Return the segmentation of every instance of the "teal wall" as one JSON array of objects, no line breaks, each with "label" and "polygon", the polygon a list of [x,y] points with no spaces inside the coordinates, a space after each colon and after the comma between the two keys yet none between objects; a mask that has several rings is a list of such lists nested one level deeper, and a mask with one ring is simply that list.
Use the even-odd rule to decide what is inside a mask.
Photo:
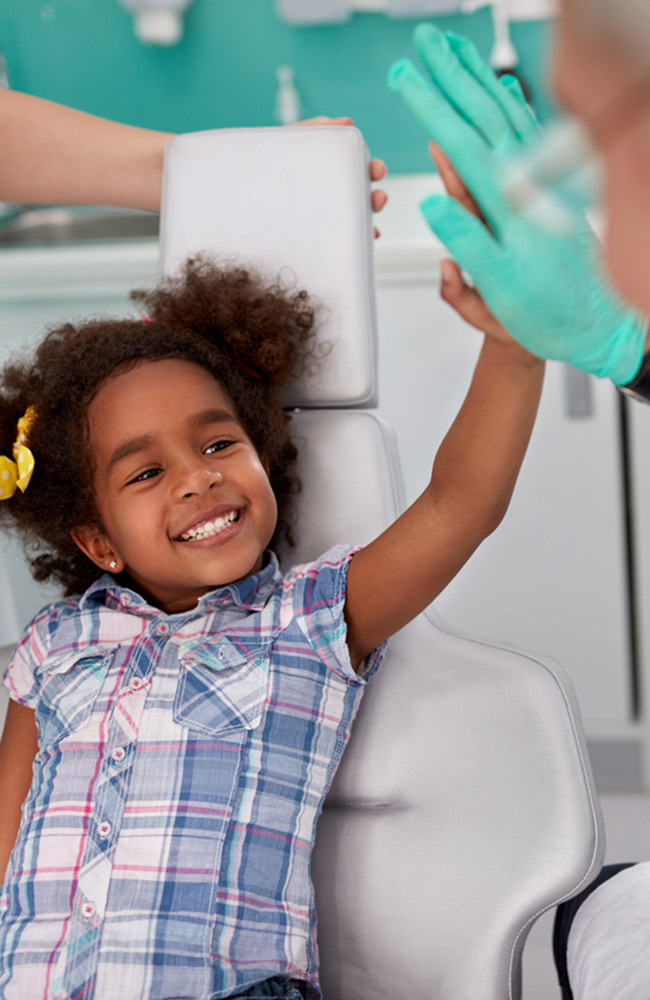
[{"label": "teal wall", "polygon": [[[272,0],[195,0],[186,15],[184,41],[170,49],[148,48],[135,39],[130,15],[114,0],[0,0],[0,48],[6,57],[12,87],[120,121],[170,131],[273,124],[276,67],[284,62],[293,66],[305,116],[350,114],[364,133],[373,154],[384,158],[393,172],[424,171],[430,166],[422,131],[385,85],[386,70],[394,59],[414,52],[410,41],[415,20],[394,20],[380,14],[356,14],[344,25],[295,28],[278,20]],[[513,24],[513,37],[521,55],[521,73],[529,83],[539,116],[545,119],[553,112],[545,84],[546,25],[537,21]],[[490,15],[485,9],[469,16],[450,15],[437,19],[442,27],[468,34],[487,57],[492,36]]]}]

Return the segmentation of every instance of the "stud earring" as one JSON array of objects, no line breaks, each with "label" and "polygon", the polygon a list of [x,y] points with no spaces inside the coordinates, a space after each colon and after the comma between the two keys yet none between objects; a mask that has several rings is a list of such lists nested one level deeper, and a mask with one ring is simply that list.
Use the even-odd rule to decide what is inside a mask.
[{"label": "stud earring", "polygon": [[112,559],[109,564],[109,568],[112,570],[115,570],[117,566],[117,563],[115,559]]}]

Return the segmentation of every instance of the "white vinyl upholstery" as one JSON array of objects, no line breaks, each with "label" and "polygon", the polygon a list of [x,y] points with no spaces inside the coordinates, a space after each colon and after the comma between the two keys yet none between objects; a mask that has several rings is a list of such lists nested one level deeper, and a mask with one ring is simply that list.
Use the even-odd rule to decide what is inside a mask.
[{"label": "white vinyl upholstery", "polygon": [[603,844],[601,821],[576,712],[565,676],[551,662],[451,634],[421,616],[393,640],[385,663],[364,699],[351,741],[321,817],[313,868],[317,897],[323,987],[326,1000],[390,1000],[403,995],[425,1000],[502,1000],[521,997],[521,954],[527,933],[538,915],[561,899],[576,893],[601,868]]},{"label": "white vinyl upholstery", "polygon": [[365,545],[392,523],[402,506],[402,491],[393,438],[389,427],[372,412],[355,410],[303,410],[292,414],[292,437],[299,450],[298,471],[302,487],[296,501],[295,528],[296,544],[294,548],[281,550],[278,554],[284,567],[313,560],[343,538],[347,544]]},{"label": "white vinyl upholstery", "polygon": [[[580,890],[600,869],[604,847],[602,824],[575,697],[569,679],[558,665],[543,657],[456,635],[431,610],[391,640],[383,667],[365,694],[353,733],[321,818],[313,866],[317,897],[324,1000],[392,1000],[403,995],[419,1000],[519,1000],[521,953],[528,931],[542,911]],[[399,509],[399,480],[394,470],[391,435],[372,412],[302,411],[294,416],[303,485],[298,513],[296,551],[283,553],[283,562],[310,560],[341,538],[356,544],[368,542],[396,517]]]},{"label": "white vinyl upholstery", "polygon": [[[324,1000],[520,1000],[520,952],[529,928],[542,911],[578,891],[599,871],[604,847],[602,825],[574,694],[562,669],[540,657],[454,635],[433,614],[417,619],[391,641],[384,665],[370,685],[320,822],[313,868],[317,899]],[[347,383],[348,363],[339,364],[336,352],[365,359],[368,369],[360,384],[374,386],[373,295],[368,258],[360,269],[353,266],[357,247],[366,246],[371,224],[366,210],[354,218],[365,228],[359,239],[337,242],[334,223],[324,229],[312,225],[313,178],[303,176],[299,150],[309,129],[271,130],[229,130],[229,141],[244,143],[250,157],[274,174],[260,194],[252,177],[225,168],[217,132],[179,138],[171,144],[164,185],[161,270],[173,270],[187,253],[240,249],[241,229],[257,259],[274,266],[283,259],[282,232],[264,230],[266,199],[273,198],[292,215],[291,245],[302,239],[305,255],[320,254],[332,287],[318,286],[318,293],[332,311],[336,342],[328,375],[288,400],[304,408],[293,416],[304,488],[298,498],[297,548],[281,554],[285,564],[311,559],[336,542],[366,543],[395,518],[401,507],[399,473],[393,457],[390,433],[372,412],[357,408],[375,392]],[[351,129],[317,129],[334,178],[337,160],[360,172],[355,184],[368,204],[365,155],[351,165],[338,137]],[[355,306],[350,317],[336,314],[360,280],[371,282],[360,294],[370,312],[361,322]],[[240,206],[222,233],[224,205]],[[194,158],[201,150],[203,183],[197,185]]]},{"label": "white vinyl upholstery", "polygon": [[171,275],[188,256],[205,249],[218,259],[244,263],[291,281],[322,301],[325,308],[320,327],[320,342],[328,352],[328,361],[311,378],[291,387],[287,397],[287,405],[347,406],[372,404],[376,394],[374,337],[375,319],[374,285],[372,279],[372,233],[370,199],[363,171],[351,169],[362,163],[367,170],[368,156],[361,135],[356,129],[327,126],[298,126],[290,128],[232,129],[185,134],[172,140],[166,149],[161,222],[160,272]]}]

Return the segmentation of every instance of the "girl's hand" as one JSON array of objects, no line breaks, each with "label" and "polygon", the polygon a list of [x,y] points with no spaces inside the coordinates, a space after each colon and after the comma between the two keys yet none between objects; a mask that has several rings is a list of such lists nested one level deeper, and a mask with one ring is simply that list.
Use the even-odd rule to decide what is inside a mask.
[{"label": "girl's hand", "polygon": [[[314,118],[303,120],[297,124],[304,125],[354,125],[354,119],[344,116],[335,118],[324,116],[316,116]],[[371,182],[377,182],[383,179],[387,172],[387,168],[384,162],[377,158],[370,160],[370,165],[369,169]],[[372,208],[374,212],[380,212],[388,201],[388,195],[384,190],[380,189],[372,190],[371,199]],[[380,237],[380,232],[375,226],[374,231],[375,238]]]},{"label": "girl's hand", "polygon": [[[474,286],[467,283],[457,263],[450,259],[441,262],[441,298],[445,301],[469,324],[493,339],[504,342],[517,343],[491,311],[478,291]],[[429,152],[439,172],[447,193],[457,201],[470,213],[480,220],[489,229],[488,225],[477,204],[447,155],[432,140],[429,144]]]}]

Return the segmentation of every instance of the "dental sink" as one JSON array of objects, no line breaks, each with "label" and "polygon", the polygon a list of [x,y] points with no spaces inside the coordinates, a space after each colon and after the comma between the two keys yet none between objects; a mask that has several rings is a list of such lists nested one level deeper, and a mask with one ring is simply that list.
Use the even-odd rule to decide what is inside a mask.
[{"label": "dental sink", "polygon": [[158,239],[159,217],[157,213],[106,207],[95,208],[55,206],[28,208],[4,222],[0,222],[0,247],[41,246],[60,244]]}]

